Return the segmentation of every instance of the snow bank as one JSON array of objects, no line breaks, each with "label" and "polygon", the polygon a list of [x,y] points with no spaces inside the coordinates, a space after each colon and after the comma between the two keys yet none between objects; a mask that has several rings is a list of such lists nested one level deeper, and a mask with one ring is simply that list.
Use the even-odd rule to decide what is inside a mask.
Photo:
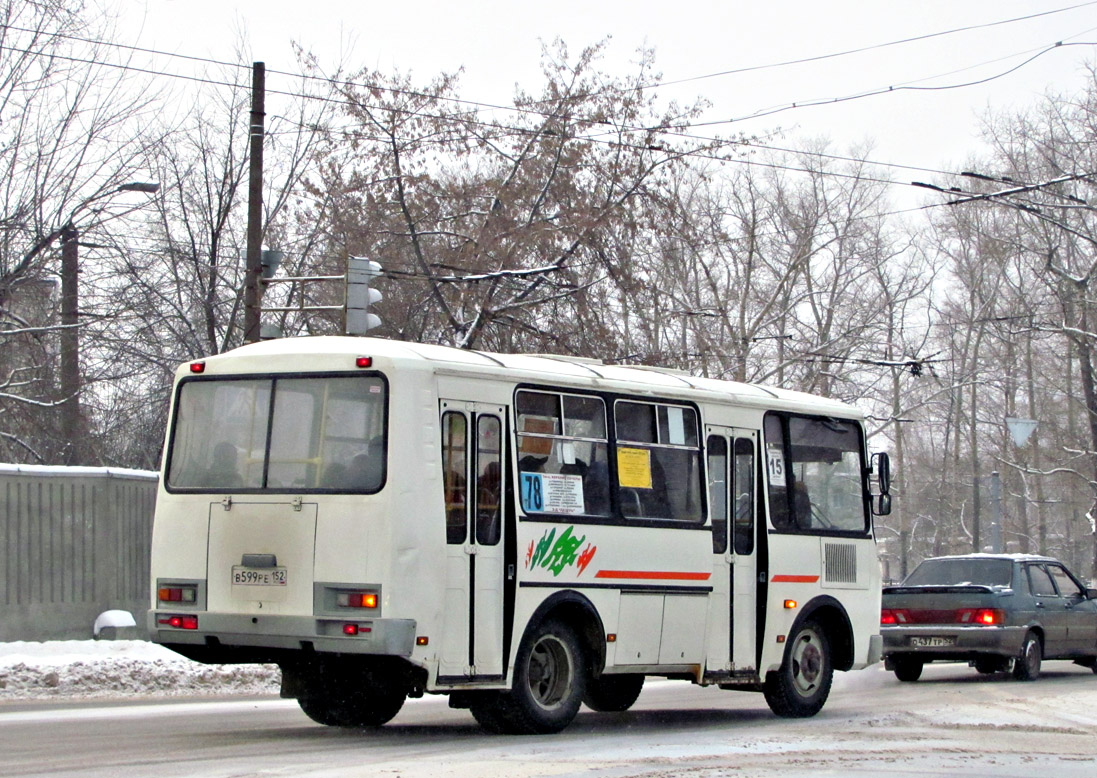
[{"label": "snow bank", "polygon": [[203,665],[189,660],[161,646],[143,641],[113,641],[0,642],[0,701],[18,699],[87,698],[124,695],[169,696],[241,694],[278,694],[280,673],[275,665]]}]

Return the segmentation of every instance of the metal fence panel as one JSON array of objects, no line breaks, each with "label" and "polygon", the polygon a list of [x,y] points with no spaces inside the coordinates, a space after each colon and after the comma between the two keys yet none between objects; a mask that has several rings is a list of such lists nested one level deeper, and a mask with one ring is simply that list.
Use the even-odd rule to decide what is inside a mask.
[{"label": "metal fence panel", "polygon": [[149,554],[157,476],[155,472],[101,468],[0,465],[0,641],[90,638],[95,617],[104,610],[118,609],[132,612],[138,625],[143,625],[149,599]]}]

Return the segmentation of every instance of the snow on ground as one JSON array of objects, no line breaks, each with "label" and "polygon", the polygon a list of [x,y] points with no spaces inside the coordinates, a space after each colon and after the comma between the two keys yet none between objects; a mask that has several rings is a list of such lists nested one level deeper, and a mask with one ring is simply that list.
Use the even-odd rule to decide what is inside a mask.
[{"label": "snow on ground", "polygon": [[280,673],[275,665],[203,665],[187,659],[159,645],[137,640],[95,641],[0,642],[0,700],[107,697],[122,694],[155,696],[209,694],[278,694]]}]

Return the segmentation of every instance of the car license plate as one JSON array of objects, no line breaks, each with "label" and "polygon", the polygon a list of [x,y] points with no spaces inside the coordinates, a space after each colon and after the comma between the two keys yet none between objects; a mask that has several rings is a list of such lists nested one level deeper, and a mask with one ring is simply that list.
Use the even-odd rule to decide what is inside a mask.
[{"label": "car license plate", "polygon": [[943,636],[913,636],[909,638],[911,647],[947,647],[956,645],[956,638]]},{"label": "car license plate", "polygon": [[288,582],[288,575],[285,567],[262,568],[251,568],[240,566],[233,566],[231,573],[231,584],[236,585],[285,587]]}]

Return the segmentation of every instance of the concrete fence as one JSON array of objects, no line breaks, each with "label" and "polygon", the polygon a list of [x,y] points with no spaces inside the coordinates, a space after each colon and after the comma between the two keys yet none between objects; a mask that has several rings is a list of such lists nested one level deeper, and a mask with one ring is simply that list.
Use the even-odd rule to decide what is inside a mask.
[{"label": "concrete fence", "polygon": [[72,639],[90,639],[97,615],[112,609],[132,612],[141,638],[149,600],[149,556],[157,474],[152,472],[101,468],[0,465],[0,641]]}]

